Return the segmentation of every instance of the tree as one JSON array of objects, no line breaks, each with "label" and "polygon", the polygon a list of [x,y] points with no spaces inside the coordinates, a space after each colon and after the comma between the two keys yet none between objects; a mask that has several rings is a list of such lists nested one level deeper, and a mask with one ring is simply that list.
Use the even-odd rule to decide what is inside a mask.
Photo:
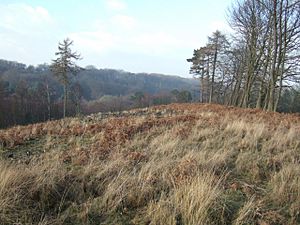
[{"label": "tree", "polygon": [[8,96],[8,84],[4,82],[0,79],[0,128],[5,127],[3,126],[7,123],[6,119],[7,115],[10,115],[9,111],[8,110],[9,105],[8,107],[6,100],[5,102],[7,96]]},{"label": "tree", "polygon": [[[210,56],[207,47],[202,47],[199,49],[195,49],[193,54],[193,58],[187,59],[187,62],[191,62],[192,64],[190,68],[190,74],[193,74],[193,77],[200,80],[200,102],[203,103],[205,102],[205,98],[208,94],[209,68],[209,62]],[[203,76],[206,74],[206,77]]]},{"label": "tree", "polygon": [[185,103],[190,102],[192,101],[192,97],[191,92],[187,91],[188,90],[179,91],[176,89],[175,89],[171,91],[171,94],[175,97],[175,101],[181,103]]},{"label": "tree", "polygon": [[76,52],[72,52],[71,47],[73,43],[68,37],[67,39],[63,40],[63,42],[58,44],[58,50],[59,51],[54,54],[59,57],[58,58],[53,60],[51,67],[50,65],[51,70],[55,76],[57,76],[60,82],[62,83],[64,91],[63,92],[63,117],[67,116],[66,115],[66,111],[68,96],[68,87],[70,83],[70,75],[75,75],[80,71],[80,67],[77,66],[73,60],[80,60],[81,58],[80,54]]},{"label": "tree", "polygon": [[221,84],[224,80],[225,70],[225,66],[226,62],[224,62],[225,57],[224,57],[227,53],[229,46],[229,42],[224,34],[217,30],[218,31],[213,32],[212,36],[208,38],[208,42],[205,46],[195,50],[192,58],[186,60],[192,63],[190,69],[190,73],[193,74],[195,78],[200,78],[200,102],[204,102],[206,98],[205,98],[208,94],[208,102],[211,103],[216,100],[220,102],[219,96],[215,99],[215,86],[220,86],[216,84],[221,81]]},{"label": "tree", "polygon": [[[209,99],[209,103],[212,103],[213,101],[214,93],[214,89],[217,70],[218,68],[216,67],[220,66],[220,62],[219,59],[221,54],[225,54],[227,49],[229,45],[229,43],[225,35],[220,32],[218,30],[214,32],[211,37],[208,37],[209,41],[208,42],[207,47],[211,53],[212,57],[212,68],[211,83]],[[219,73],[222,74],[222,73],[223,72]],[[220,77],[222,76],[221,74]]]},{"label": "tree", "polygon": [[278,103],[282,94],[282,91],[285,86],[289,86],[296,80],[299,75],[299,60],[300,56],[299,52],[300,38],[300,0],[242,0],[236,2],[233,6],[230,12],[230,24],[240,42],[244,43],[242,53],[246,59],[242,68],[239,79],[241,82],[240,88],[242,96],[238,106],[248,107],[252,106],[270,111],[276,111],[278,107]]},{"label": "tree", "polygon": [[131,96],[131,100],[135,101],[138,107],[142,107],[142,100],[145,99],[145,95],[142,91],[138,91],[134,93],[135,94]]},{"label": "tree", "polygon": [[70,90],[71,88],[71,100],[73,104],[75,107],[75,111],[76,115],[80,115],[81,113],[81,101],[83,97],[83,91],[81,85],[77,82],[76,82],[71,86]]},{"label": "tree", "polygon": [[179,102],[183,103],[187,103],[192,101],[192,96],[190,92],[185,90],[184,90],[180,92],[179,95]]}]

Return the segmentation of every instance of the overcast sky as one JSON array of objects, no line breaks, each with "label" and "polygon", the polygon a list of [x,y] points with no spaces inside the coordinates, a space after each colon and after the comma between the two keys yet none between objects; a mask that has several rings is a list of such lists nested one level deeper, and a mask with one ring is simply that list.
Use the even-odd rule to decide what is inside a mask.
[{"label": "overcast sky", "polygon": [[105,0],[26,0],[22,1],[0,0],[0,58],[35,65],[45,63],[51,63],[51,59],[55,58],[54,54],[57,48],[58,42],[69,36],[74,42],[73,49],[81,53],[83,60],[79,63],[81,66],[94,65],[98,68],[106,68],[121,69],[132,72],[161,73],[189,77],[189,64],[185,59],[191,57],[194,49],[206,44],[207,36],[217,29],[225,32],[229,30],[226,20],[226,10],[231,4],[232,0]]}]

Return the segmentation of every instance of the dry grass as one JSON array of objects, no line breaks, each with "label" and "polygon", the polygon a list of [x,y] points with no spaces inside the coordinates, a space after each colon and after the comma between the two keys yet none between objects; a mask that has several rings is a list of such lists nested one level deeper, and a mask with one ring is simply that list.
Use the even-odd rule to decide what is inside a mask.
[{"label": "dry grass", "polygon": [[23,224],[55,225],[64,224],[175,224],[202,225],[211,224],[300,224],[300,138],[300,118],[295,115],[289,115],[214,105],[186,104],[176,104],[126,112],[118,117],[99,118],[97,114],[81,119],[77,118],[0,130],[0,147],[2,158],[0,162],[0,225]]}]

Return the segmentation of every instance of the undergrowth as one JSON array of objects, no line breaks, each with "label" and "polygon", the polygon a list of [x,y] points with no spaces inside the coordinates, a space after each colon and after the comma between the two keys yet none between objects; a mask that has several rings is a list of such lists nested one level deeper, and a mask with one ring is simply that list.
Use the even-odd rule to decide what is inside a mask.
[{"label": "undergrowth", "polygon": [[111,117],[99,119],[96,114],[85,118],[71,118],[26,126],[20,126],[0,131],[0,146],[2,159],[0,163],[0,225],[23,224],[45,225],[74,224],[146,224],[157,225],[161,224],[180,225],[233,224],[237,225],[248,224],[300,224],[300,118],[295,115],[269,113],[258,110],[241,109],[216,105],[186,104],[175,104],[123,113],[121,117]]}]

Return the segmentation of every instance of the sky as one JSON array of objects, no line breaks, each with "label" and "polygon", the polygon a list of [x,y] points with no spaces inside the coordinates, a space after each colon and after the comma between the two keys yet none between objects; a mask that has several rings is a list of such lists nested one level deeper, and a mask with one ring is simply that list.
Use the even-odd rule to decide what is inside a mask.
[{"label": "sky", "polygon": [[185,60],[193,55],[193,49],[205,45],[208,36],[217,29],[226,33],[230,32],[226,17],[226,10],[232,5],[232,0],[104,0],[25,0],[21,1],[15,0],[0,0],[0,58],[32,65],[36,65],[45,63],[50,64],[52,59],[54,59],[58,44],[67,37],[74,41],[73,50],[81,54],[83,59],[77,63],[81,66],[93,65],[99,68],[107,68],[118,69],[133,72],[161,73],[171,75],[177,75],[190,78],[189,71],[190,64]]}]

